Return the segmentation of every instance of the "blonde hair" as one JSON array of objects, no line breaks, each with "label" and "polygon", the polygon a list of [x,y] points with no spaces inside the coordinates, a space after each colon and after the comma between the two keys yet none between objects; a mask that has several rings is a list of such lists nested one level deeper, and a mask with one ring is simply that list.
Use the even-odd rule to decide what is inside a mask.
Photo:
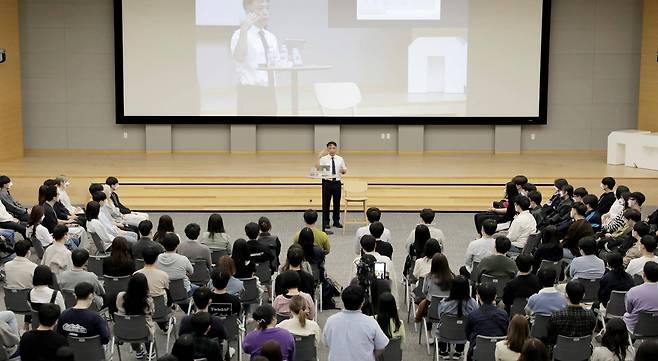
[{"label": "blonde hair", "polygon": [[60,175],[55,178],[55,182],[59,185],[63,185],[67,181],[70,179],[66,176],[64,175]]},{"label": "blonde hair", "polygon": [[303,298],[299,295],[294,295],[291,299],[289,306],[290,311],[298,315],[301,326],[304,327],[306,326],[306,322],[308,310],[306,309],[306,305]]}]

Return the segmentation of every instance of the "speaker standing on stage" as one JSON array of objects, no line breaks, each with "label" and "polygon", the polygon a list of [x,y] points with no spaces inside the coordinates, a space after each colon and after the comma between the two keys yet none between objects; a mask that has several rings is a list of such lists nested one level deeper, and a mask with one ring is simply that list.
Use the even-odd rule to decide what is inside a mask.
[{"label": "speaker standing on stage", "polygon": [[329,170],[327,176],[323,177],[322,182],[322,229],[329,234],[333,233],[329,229],[330,225],[329,210],[331,201],[333,200],[333,227],[340,228],[344,227],[340,223],[340,201],[342,189],[341,176],[347,173],[347,169],[346,164],[343,158],[337,154],[337,142],[329,141],[327,145],[326,149],[320,152],[318,161],[316,163],[317,168],[324,167]]}]

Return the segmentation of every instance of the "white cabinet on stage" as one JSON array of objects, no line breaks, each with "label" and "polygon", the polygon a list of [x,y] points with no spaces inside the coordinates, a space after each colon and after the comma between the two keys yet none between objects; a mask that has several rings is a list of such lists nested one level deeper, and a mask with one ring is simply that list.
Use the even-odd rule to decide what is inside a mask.
[{"label": "white cabinet on stage", "polygon": [[629,146],[637,142],[639,136],[649,134],[649,131],[636,130],[632,130],[620,130],[611,132],[608,136],[607,155],[607,164],[616,165],[624,164],[627,166],[635,166],[633,160],[635,156],[635,150],[631,149]]}]

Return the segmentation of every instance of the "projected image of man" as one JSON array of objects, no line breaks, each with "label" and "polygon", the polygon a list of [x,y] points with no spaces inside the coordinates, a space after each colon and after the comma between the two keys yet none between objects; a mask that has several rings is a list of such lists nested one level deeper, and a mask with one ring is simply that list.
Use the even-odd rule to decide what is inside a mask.
[{"label": "projected image of man", "polygon": [[279,58],[277,37],[266,29],[269,21],[269,0],[242,0],[246,15],[240,26],[234,33],[231,40],[231,52],[236,64],[236,70],[238,74],[237,97],[237,115],[277,115],[277,110],[274,84],[273,73],[258,68],[264,66],[277,64]]}]

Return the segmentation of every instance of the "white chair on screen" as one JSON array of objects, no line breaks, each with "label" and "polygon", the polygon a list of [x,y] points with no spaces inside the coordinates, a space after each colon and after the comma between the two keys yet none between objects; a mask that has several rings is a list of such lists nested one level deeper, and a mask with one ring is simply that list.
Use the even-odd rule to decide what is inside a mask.
[{"label": "white chair on screen", "polygon": [[321,110],[322,115],[326,115],[333,111],[343,111],[350,110],[353,116],[356,115],[357,106],[362,102],[362,96],[360,90],[357,84],[352,82],[334,82],[330,83],[314,83],[315,95]]}]

